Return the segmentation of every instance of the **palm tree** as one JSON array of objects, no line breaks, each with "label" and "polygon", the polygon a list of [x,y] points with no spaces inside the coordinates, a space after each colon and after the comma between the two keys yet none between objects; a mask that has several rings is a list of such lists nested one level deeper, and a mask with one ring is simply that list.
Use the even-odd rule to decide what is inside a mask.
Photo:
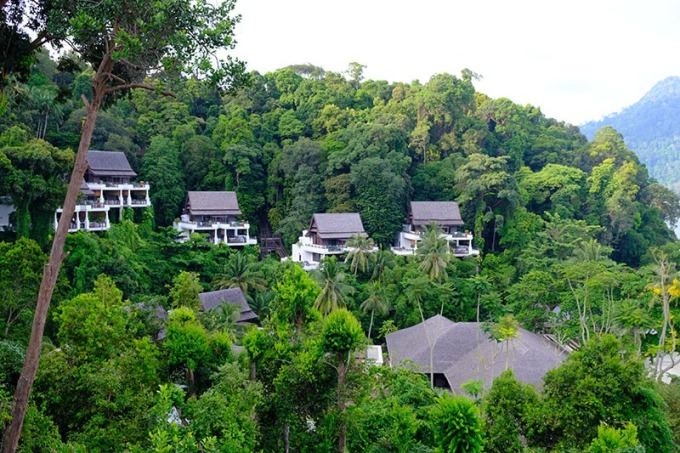
[{"label": "palm tree", "polygon": [[249,293],[250,290],[263,291],[266,287],[266,283],[257,267],[252,256],[237,252],[229,258],[221,274],[216,275],[212,285],[215,289],[234,288],[240,288],[250,303],[253,299]]},{"label": "palm tree", "polygon": [[507,314],[500,319],[492,328],[492,336],[499,342],[505,342],[506,350],[506,371],[509,367],[509,348],[512,341],[520,335],[520,327],[519,323],[512,314]]},{"label": "palm tree", "polygon": [[375,311],[382,315],[386,315],[389,311],[390,307],[389,302],[386,297],[380,281],[372,281],[369,286],[369,295],[367,299],[363,301],[360,307],[364,312],[370,311],[371,315],[367,337],[370,339],[373,325]]},{"label": "palm tree", "polygon": [[315,277],[322,291],[319,294],[314,303],[314,307],[321,312],[324,317],[335,310],[346,306],[346,299],[355,289],[344,282],[346,275],[340,268],[336,257],[332,256],[322,260],[319,270],[315,273]]},{"label": "palm tree", "polygon": [[425,229],[423,238],[418,245],[417,254],[421,261],[419,269],[427,274],[432,281],[440,281],[446,279],[448,275],[446,270],[448,266],[450,258],[450,253],[449,246],[446,240],[440,236],[441,234],[440,228],[436,224],[432,224]]},{"label": "palm tree", "polygon": [[372,280],[377,281],[384,282],[384,274],[386,270],[394,267],[394,255],[391,250],[386,250],[382,248],[375,253],[373,263],[373,271],[371,277]]},{"label": "palm tree", "polygon": [[375,257],[372,253],[374,246],[374,240],[365,236],[357,235],[352,237],[346,242],[346,246],[351,249],[344,262],[350,262],[350,268],[356,276],[358,270],[365,272],[367,271],[369,263]]},{"label": "palm tree", "polygon": [[433,344],[429,329],[425,321],[424,314],[422,307],[422,303],[425,297],[429,292],[431,288],[431,282],[424,276],[420,276],[409,280],[404,292],[405,295],[408,299],[417,304],[421,318],[422,323],[429,349],[430,355],[430,367],[429,371],[431,387],[434,388],[434,387]]}]

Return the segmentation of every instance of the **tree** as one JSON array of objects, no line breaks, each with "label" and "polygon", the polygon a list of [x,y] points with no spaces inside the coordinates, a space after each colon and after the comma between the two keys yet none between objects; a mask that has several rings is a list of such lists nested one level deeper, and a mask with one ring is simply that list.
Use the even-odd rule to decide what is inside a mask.
[{"label": "tree", "polygon": [[24,368],[14,399],[11,423],[4,436],[3,453],[16,451],[30,391],[36,374],[47,312],[61,264],[63,247],[87,164],[87,155],[98,114],[107,96],[132,88],[156,90],[156,86],[143,80],[147,71],[172,76],[189,73],[225,85],[241,83],[244,64],[219,57],[213,54],[218,49],[232,47],[233,26],[239,19],[230,17],[235,3],[228,0],[216,7],[206,1],[166,0],[159,3],[142,0],[107,0],[96,4],[85,1],[70,2],[57,16],[63,20],[61,35],[70,37],[75,49],[96,71],[92,80],[92,98],[83,98],[87,112],[82,129],[81,138],[63,208],[63,213],[55,234],[49,260],[44,272]]},{"label": "tree", "polygon": [[482,425],[479,410],[471,400],[464,396],[450,395],[445,394],[438,397],[430,412],[429,426],[433,433],[437,447],[442,451],[462,453],[481,452],[484,444]]},{"label": "tree", "polygon": [[423,299],[430,292],[431,282],[424,276],[419,276],[408,281],[408,285],[405,289],[404,294],[411,302],[415,302],[418,308],[422,324],[425,334],[429,349],[430,361],[430,367],[428,371],[430,376],[430,382],[431,388],[434,388],[434,340],[432,337],[429,327],[426,322],[422,306]]},{"label": "tree", "polygon": [[358,270],[365,272],[368,270],[369,263],[374,257],[373,253],[374,244],[373,240],[366,236],[357,235],[352,237],[347,241],[346,245],[350,250],[344,262],[350,262],[350,268],[356,276]]},{"label": "tree", "polygon": [[19,237],[31,237],[42,245],[46,245],[49,228],[52,222],[54,212],[58,206],[66,187],[64,176],[73,163],[73,153],[69,150],[63,151],[42,140],[34,139],[29,142],[12,146],[0,147],[0,172],[2,176],[5,193],[11,197],[16,208],[16,230]]},{"label": "tree", "polygon": [[319,294],[314,303],[314,307],[321,312],[324,317],[334,311],[347,305],[346,300],[348,296],[354,292],[354,288],[345,283],[346,276],[345,272],[341,270],[338,264],[337,258],[333,256],[329,256],[322,261],[320,268],[314,275],[321,289]]},{"label": "tree", "polygon": [[215,289],[234,288],[238,287],[249,301],[252,301],[252,291],[263,291],[266,287],[266,283],[257,267],[252,255],[248,255],[242,252],[236,252],[231,255],[224,267],[222,272],[216,275],[212,285]]},{"label": "tree", "polygon": [[150,196],[156,222],[159,226],[167,226],[172,225],[173,220],[178,217],[181,210],[181,206],[185,199],[186,193],[179,154],[175,143],[168,138],[157,135],[152,138],[149,146],[142,159],[142,166],[141,173],[145,179],[154,189],[150,192]]},{"label": "tree", "polygon": [[185,367],[190,394],[195,395],[196,393],[194,372],[201,363],[208,359],[209,355],[209,343],[207,331],[196,319],[192,310],[185,307],[174,309],[168,318],[166,338],[164,343],[164,347],[168,352],[169,357],[168,360],[171,365],[180,365]]},{"label": "tree", "polygon": [[628,421],[623,429],[614,428],[602,423],[598,426],[598,435],[592,442],[588,448],[588,453],[606,453],[620,451],[634,451],[643,450],[640,448],[634,448],[639,446],[639,442],[637,438],[637,427]]},{"label": "tree", "polygon": [[[35,302],[35,298],[40,284],[40,272],[46,260],[46,256],[35,242],[26,238],[21,238],[13,244],[0,242],[0,288],[4,288],[0,294],[0,313],[5,325],[3,338],[10,338],[10,331],[22,320],[29,321],[30,309]],[[23,340],[23,334],[14,338]]]},{"label": "tree", "polygon": [[174,308],[186,307],[195,311],[199,309],[201,304],[199,296],[203,289],[199,281],[199,278],[197,273],[182,271],[173,280],[173,285],[170,289],[169,296]]},{"label": "tree", "polygon": [[338,374],[337,385],[337,406],[339,419],[338,434],[338,453],[346,453],[346,422],[345,418],[346,404],[345,383],[347,371],[355,350],[361,345],[365,338],[360,323],[351,313],[344,309],[340,309],[331,313],[325,321],[321,336],[321,343],[324,350],[334,355],[336,360],[336,370]]},{"label": "tree", "polygon": [[[298,337],[300,336],[304,322],[314,318],[314,310],[312,309],[319,294],[319,288],[312,278],[299,266],[293,265],[284,272],[282,278],[273,288],[275,296],[272,305],[272,317],[277,318],[284,322],[292,322],[296,327]],[[320,316],[316,313],[316,317]]]},{"label": "tree", "polygon": [[523,452],[521,438],[526,437],[531,427],[531,416],[538,406],[539,402],[537,393],[530,385],[521,383],[517,381],[512,370],[506,370],[494,380],[492,385],[484,399],[483,412],[485,439],[485,450],[498,453]]},{"label": "tree", "polygon": [[548,449],[585,448],[597,435],[597,428],[602,421],[612,425],[630,422],[637,426],[640,443],[649,451],[670,452],[673,448],[672,435],[664,411],[663,401],[651,384],[645,378],[644,364],[632,354],[624,350],[620,341],[611,335],[604,335],[599,338],[595,337],[567,358],[561,366],[548,372],[544,377],[543,408],[537,418],[538,425],[534,427],[528,444]]},{"label": "tree", "polygon": [[228,363],[221,366],[213,378],[215,382],[213,386],[196,400],[192,402],[188,416],[191,418],[193,430],[197,438],[201,439],[216,438],[219,451],[233,451],[246,452],[257,451],[256,446],[258,434],[258,426],[256,416],[256,408],[262,399],[261,386],[257,383],[248,380],[244,372],[234,363]]},{"label": "tree", "polygon": [[375,311],[377,310],[380,315],[385,315],[389,312],[390,306],[383,289],[380,281],[375,281],[370,283],[369,290],[369,295],[367,299],[363,301],[360,307],[364,312],[370,311],[371,315],[367,337],[370,339],[374,318]]},{"label": "tree", "polygon": [[417,254],[421,261],[419,268],[422,271],[433,281],[440,282],[448,277],[446,270],[448,266],[450,258],[450,252],[449,247],[445,239],[440,236],[440,228],[435,225],[431,225],[426,228],[417,250]]},{"label": "tree", "polygon": [[[649,286],[656,299],[660,300],[663,316],[661,329],[653,363],[655,368],[654,377],[660,381],[664,374],[675,365],[675,361],[674,357],[677,343],[677,335],[673,323],[670,305],[671,299],[680,297],[680,284],[678,281],[678,273],[676,269],[676,263],[670,262],[664,253],[654,250],[652,253],[655,263],[654,270],[654,282]],[[670,358],[670,364],[664,364],[666,357]]]},{"label": "tree", "polygon": [[498,323],[494,324],[491,330],[492,337],[499,342],[505,342],[506,348],[506,370],[509,368],[509,359],[510,355],[509,350],[511,342],[520,335],[519,324],[512,314],[507,314],[500,319]]}]

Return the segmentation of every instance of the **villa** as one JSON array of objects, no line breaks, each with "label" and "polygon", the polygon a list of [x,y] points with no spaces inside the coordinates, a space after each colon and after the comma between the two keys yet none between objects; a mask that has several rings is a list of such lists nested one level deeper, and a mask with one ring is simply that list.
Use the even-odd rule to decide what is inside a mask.
[{"label": "villa", "polygon": [[[320,261],[327,256],[344,254],[352,249],[345,244],[353,237],[367,237],[360,215],[356,213],[315,213],[311,220],[310,227],[302,232],[298,242],[292,246],[291,260],[295,262],[301,262],[306,270],[318,268]],[[377,251],[378,247],[374,247],[372,251]]]},{"label": "villa", "polygon": [[[137,176],[130,166],[124,152],[100,151],[92,150],[87,153],[88,168],[84,177],[80,192],[81,197],[78,202],[68,232],[85,231],[102,231],[110,229],[110,222],[109,213],[111,209],[119,209],[119,218],[122,218],[123,208],[144,208],[152,206],[149,196],[150,185],[143,182],[132,182],[131,179]],[[55,213],[54,223],[55,229],[63,211],[61,207]]]},{"label": "villa", "polygon": [[462,232],[458,229],[464,225],[457,202],[443,201],[411,201],[408,216],[402,230],[398,235],[396,245],[390,249],[397,255],[415,255],[418,243],[422,240],[425,228],[432,224],[436,224],[441,230],[441,237],[447,241],[454,256],[461,257],[479,255],[479,250],[472,248],[473,235],[466,231]]},{"label": "villa", "polygon": [[257,240],[249,235],[250,226],[248,222],[239,219],[242,213],[239,207],[236,193],[232,191],[189,191],[183,213],[180,219],[173,224],[174,228],[180,232],[179,240],[184,242],[194,233],[205,234],[209,242],[216,244],[223,244],[233,247],[240,247],[257,244]]}]

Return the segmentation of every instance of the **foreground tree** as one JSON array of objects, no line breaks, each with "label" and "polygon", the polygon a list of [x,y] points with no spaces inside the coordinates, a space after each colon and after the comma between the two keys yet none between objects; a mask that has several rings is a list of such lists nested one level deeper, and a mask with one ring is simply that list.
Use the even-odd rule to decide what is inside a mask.
[{"label": "foreground tree", "polygon": [[31,388],[37,371],[46,317],[63,257],[64,244],[87,164],[86,158],[99,112],[107,96],[133,88],[153,90],[162,89],[162,85],[144,80],[149,72],[170,76],[189,74],[226,86],[242,81],[244,64],[216,57],[216,50],[233,47],[233,26],[239,20],[230,17],[235,3],[229,0],[215,6],[206,1],[168,0],[153,2],[146,0],[105,0],[97,3],[86,1],[69,2],[67,7],[60,11],[63,21],[63,36],[67,37],[81,57],[96,70],[92,80],[92,96],[89,100],[83,96],[86,112],[76,159],[63,207],[63,213],[55,234],[48,263],[45,267],[24,367],[14,398],[11,423],[4,435],[2,452],[12,452],[16,450]]},{"label": "foreground tree", "polygon": [[326,319],[321,336],[321,342],[323,350],[334,355],[336,360],[336,369],[338,374],[337,387],[337,406],[339,419],[338,434],[338,453],[344,453],[346,445],[346,422],[345,418],[346,404],[346,391],[345,387],[347,371],[353,356],[354,351],[363,343],[364,337],[360,323],[351,313],[344,309],[333,311]]}]

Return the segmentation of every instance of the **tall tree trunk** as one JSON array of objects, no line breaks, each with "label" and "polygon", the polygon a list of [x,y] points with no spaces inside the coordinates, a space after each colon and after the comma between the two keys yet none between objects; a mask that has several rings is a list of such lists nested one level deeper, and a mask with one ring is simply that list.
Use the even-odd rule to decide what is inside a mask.
[{"label": "tall tree trunk", "polygon": [[[344,453],[346,449],[346,426],[345,413],[346,405],[344,399],[344,385],[346,376],[347,368],[342,354],[338,354],[338,375],[337,398],[337,404],[340,420],[338,428],[338,453]],[[351,352],[347,353],[351,355]]]},{"label": "tall tree trunk", "polygon": [[250,366],[250,375],[249,377],[251,382],[255,382],[256,378],[256,364],[254,360],[255,359],[251,359]]},{"label": "tall tree trunk", "polygon": [[370,341],[371,335],[372,327],[374,319],[374,311],[376,309],[371,310],[371,315],[369,327],[368,332],[368,338]]},{"label": "tall tree trunk", "polygon": [[290,435],[290,426],[291,425],[287,424],[284,427],[284,451],[285,453],[289,453],[290,447],[290,439],[289,441]]},{"label": "tall tree trunk", "polygon": [[4,435],[1,453],[14,453],[17,448],[32,386],[38,369],[45,324],[50,303],[64,256],[63,250],[80,188],[87,166],[87,155],[99,111],[101,107],[114,63],[110,55],[106,53],[92,81],[93,97],[91,102],[86,102],[87,114],[83,125],[79,147],[64,203],[63,210],[54,238],[48,263],[45,266],[39,293],[29,342],[22,371],[15,391],[12,409],[12,420]]}]

